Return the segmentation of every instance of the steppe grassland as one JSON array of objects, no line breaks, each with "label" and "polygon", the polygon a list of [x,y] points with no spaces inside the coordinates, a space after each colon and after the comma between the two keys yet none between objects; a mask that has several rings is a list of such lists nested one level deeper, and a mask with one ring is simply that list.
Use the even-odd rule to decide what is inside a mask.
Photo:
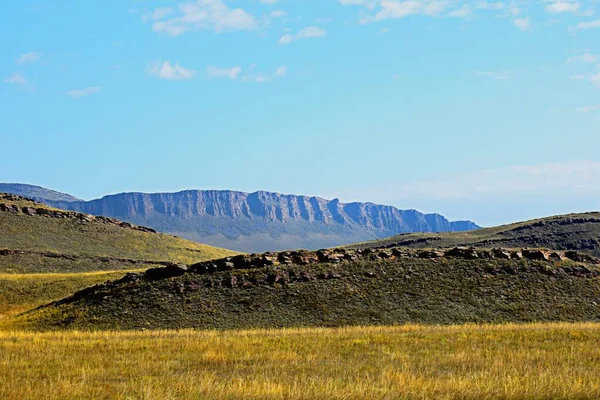
[{"label": "steppe grassland", "polygon": [[0,398],[8,399],[377,399],[600,399],[600,323],[558,324],[424,326],[410,325],[394,327],[359,327],[332,329],[300,329],[245,331],[52,332],[40,333],[17,331],[0,331]]}]

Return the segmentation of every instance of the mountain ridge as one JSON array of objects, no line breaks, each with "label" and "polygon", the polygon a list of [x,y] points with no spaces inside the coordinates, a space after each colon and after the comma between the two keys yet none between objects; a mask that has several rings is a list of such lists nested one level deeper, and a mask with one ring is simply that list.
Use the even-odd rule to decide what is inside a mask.
[{"label": "mountain ridge", "polygon": [[48,200],[47,203],[55,207],[96,215],[102,215],[153,228],[159,231],[215,246],[246,252],[271,251],[298,248],[317,249],[382,238],[408,232],[438,232],[470,230],[479,228],[475,223],[468,221],[450,221],[439,214],[423,214],[415,210],[401,210],[393,206],[359,202],[343,203],[338,199],[329,200],[314,196],[283,194],[266,191],[245,192],[229,190],[184,190],[173,193],[150,193],[128,192],[105,196],[99,199],[87,201],[60,201]]},{"label": "mountain ridge", "polygon": [[83,201],[83,200],[68,194],[45,188],[40,186],[20,183],[0,183],[0,193],[8,193],[22,196],[38,202],[55,201],[63,201],[68,202],[79,201]]}]

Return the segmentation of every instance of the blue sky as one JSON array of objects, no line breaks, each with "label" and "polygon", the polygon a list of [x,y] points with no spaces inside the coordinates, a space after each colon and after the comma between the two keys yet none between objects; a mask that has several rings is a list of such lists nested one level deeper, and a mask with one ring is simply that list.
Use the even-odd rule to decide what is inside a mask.
[{"label": "blue sky", "polygon": [[38,184],[88,199],[123,191],[174,191],[191,188],[208,189],[265,190],[382,203],[444,214],[453,219],[467,218],[486,225],[573,211],[600,209],[600,2],[593,1],[317,0],[100,0],[55,2],[23,0],[4,4],[0,19],[0,139],[3,151],[0,160],[0,181]]}]

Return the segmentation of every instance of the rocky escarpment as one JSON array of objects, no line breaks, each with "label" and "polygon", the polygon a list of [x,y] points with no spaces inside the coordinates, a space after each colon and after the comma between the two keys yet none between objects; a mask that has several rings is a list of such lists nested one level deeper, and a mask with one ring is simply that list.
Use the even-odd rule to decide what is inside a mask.
[{"label": "rocky escarpment", "polygon": [[261,191],[253,193],[230,191],[193,191],[159,194],[127,193],[114,195],[87,202],[48,202],[53,206],[95,215],[106,215],[204,243],[246,252],[277,250],[296,248],[314,249],[380,238],[406,232],[436,232],[459,231],[479,228],[474,223],[467,221],[452,222],[437,214],[423,214],[413,210],[401,210],[394,207],[365,203],[342,203],[338,200],[327,200],[317,197],[286,195]]}]

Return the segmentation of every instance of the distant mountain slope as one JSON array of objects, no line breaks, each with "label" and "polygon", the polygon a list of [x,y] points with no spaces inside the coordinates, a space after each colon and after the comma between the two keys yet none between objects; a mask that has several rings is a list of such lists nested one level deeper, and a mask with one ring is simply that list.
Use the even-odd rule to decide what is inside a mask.
[{"label": "distant mountain slope", "polygon": [[477,229],[477,225],[469,221],[451,222],[439,214],[423,214],[413,210],[400,210],[392,206],[377,205],[372,203],[342,203],[337,199],[329,201],[318,197],[287,195],[262,191],[251,193],[232,191],[202,191],[194,190],[175,193],[146,194],[142,193],[126,193],[108,196],[93,201],[48,201],[52,206],[97,215],[106,215],[200,242],[246,252],[253,252],[300,248],[315,249],[386,237],[405,232],[438,232]]},{"label": "distant mountain slope", "polygon": [[37,186],[25,184],[13,183],[0,183],[0,193],[8,193],[26,197],[42,203],[55,202],[68,202],[81,201],[81,200],[68,194],[63,193]]},{"label": "distant mountain slope", "polygon": [[424,233],[403,234],[384,239],[347,246],[349,248],[393,247],[398,246],[417,248],[467,246],[482,247],[542,247],[565,250],[579,250],[587,252],[600,257],[600,212],[583,213],[549,217],[497,227],[480,229],[475,231],[438,233],[434,234]]},{"label": "distant mountain slope", "polygon": [[96,217],[71,211],[64,211],[34,202],[24,197],[0,193],[0,273],[67,272],[78,272],[142,268],[173,263],[190,263],[234,254],[233,252],[189,241],[105,217]]}]

